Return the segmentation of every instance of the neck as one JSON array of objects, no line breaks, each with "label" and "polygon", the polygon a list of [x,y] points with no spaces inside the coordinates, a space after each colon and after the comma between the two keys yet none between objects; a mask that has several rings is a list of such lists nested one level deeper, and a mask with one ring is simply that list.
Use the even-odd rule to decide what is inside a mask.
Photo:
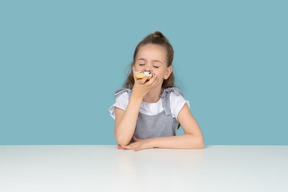
[{"label": "neck", "polygon": [[161,87],[156,87],[154,88],[153,88],[144,96],[143,101],[147,103],[155,103],[159,101],[161,93]]}]

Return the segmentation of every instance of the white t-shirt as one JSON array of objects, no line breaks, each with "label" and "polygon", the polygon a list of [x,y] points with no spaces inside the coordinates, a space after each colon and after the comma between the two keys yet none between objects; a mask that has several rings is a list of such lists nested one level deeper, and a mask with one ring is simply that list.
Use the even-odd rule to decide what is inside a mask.
[{"label": "white t-shirt", "polygon": [[[177,118],[180,111],[184,105],[186,102],[190,110],[190,103],[189,101],[184,99],[185,98],[181,95],[177,96],[174,92],[170,92],[170,106],[172,115],[175,119],[176,116]],[[147,103],[143,101],[142,102],[140,108],[140,112],[147,115],[155,115],[163,111],[164,110],[162,104],[162,99],[160,98],[158,102],[154,103]],[[129,100],[129,96],[127,92],[123,92],[122,94],[118,95],[117,95],[115,103],[109,108],[109,111],[111,116],[115,121],[115,107],[122,108],[120,109],[126,110]]]}]

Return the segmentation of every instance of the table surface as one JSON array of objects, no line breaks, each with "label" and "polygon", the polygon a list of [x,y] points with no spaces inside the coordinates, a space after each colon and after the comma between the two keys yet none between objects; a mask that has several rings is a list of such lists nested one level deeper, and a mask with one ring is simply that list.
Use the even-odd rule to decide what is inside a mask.
[{"label": "table surface", "polygon": [[29,192],[67,192],[81,192],[138,191],[173,191],[177,190],[186,191],[213,192],[217,191],[228,192],[283,191],[288,192],[288,146],[246,145],[215,145],[207,146],[203,149],[166,149],[156,148],[137,151],[129,150],[119,150],[116,145],[5,145],[0,147],[0,191],[7,192]]}]

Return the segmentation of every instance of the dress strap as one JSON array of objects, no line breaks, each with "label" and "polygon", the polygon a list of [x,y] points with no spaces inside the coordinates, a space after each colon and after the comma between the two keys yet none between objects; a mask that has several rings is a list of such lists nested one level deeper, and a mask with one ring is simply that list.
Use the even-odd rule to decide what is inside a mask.
[{"label": "dress strap", "polygon": [[171,114],[170,101],[170,95],[173,91],[177,96],[182,95],[183,97],[183,95],[180,89],[176,87],[170,87],[172,88],[167,88],[163,90],[161,95],[162,103],[164,110],[166,115],[170,115]]},{"label": "dress strap", "polygon": [[127,88],[121,88],[117,90],[114,92],[115,97],[116,96],[119,95],[125,92],[128,92],[129,97],[129,99],[132,92],[131,89]]}]

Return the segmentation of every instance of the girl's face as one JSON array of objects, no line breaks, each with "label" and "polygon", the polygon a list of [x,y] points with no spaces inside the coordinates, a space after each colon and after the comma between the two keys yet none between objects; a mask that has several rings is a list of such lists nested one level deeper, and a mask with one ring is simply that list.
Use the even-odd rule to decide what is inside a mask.
[{"label": "girl's face", "polygon": [[135,59],[135,62],[133,66],[133,70],[134,72],[140,70],[149,71],[153,73],[157,76],[158,80],[158,82],[156,86],[159,85],[163,86],[162,85],[164,79],[168,79],[172,71],[172,66],[167,67],[166,50],[162,47],[158,45],[152,44],[149,44],[142,46],[139,50]]}]

